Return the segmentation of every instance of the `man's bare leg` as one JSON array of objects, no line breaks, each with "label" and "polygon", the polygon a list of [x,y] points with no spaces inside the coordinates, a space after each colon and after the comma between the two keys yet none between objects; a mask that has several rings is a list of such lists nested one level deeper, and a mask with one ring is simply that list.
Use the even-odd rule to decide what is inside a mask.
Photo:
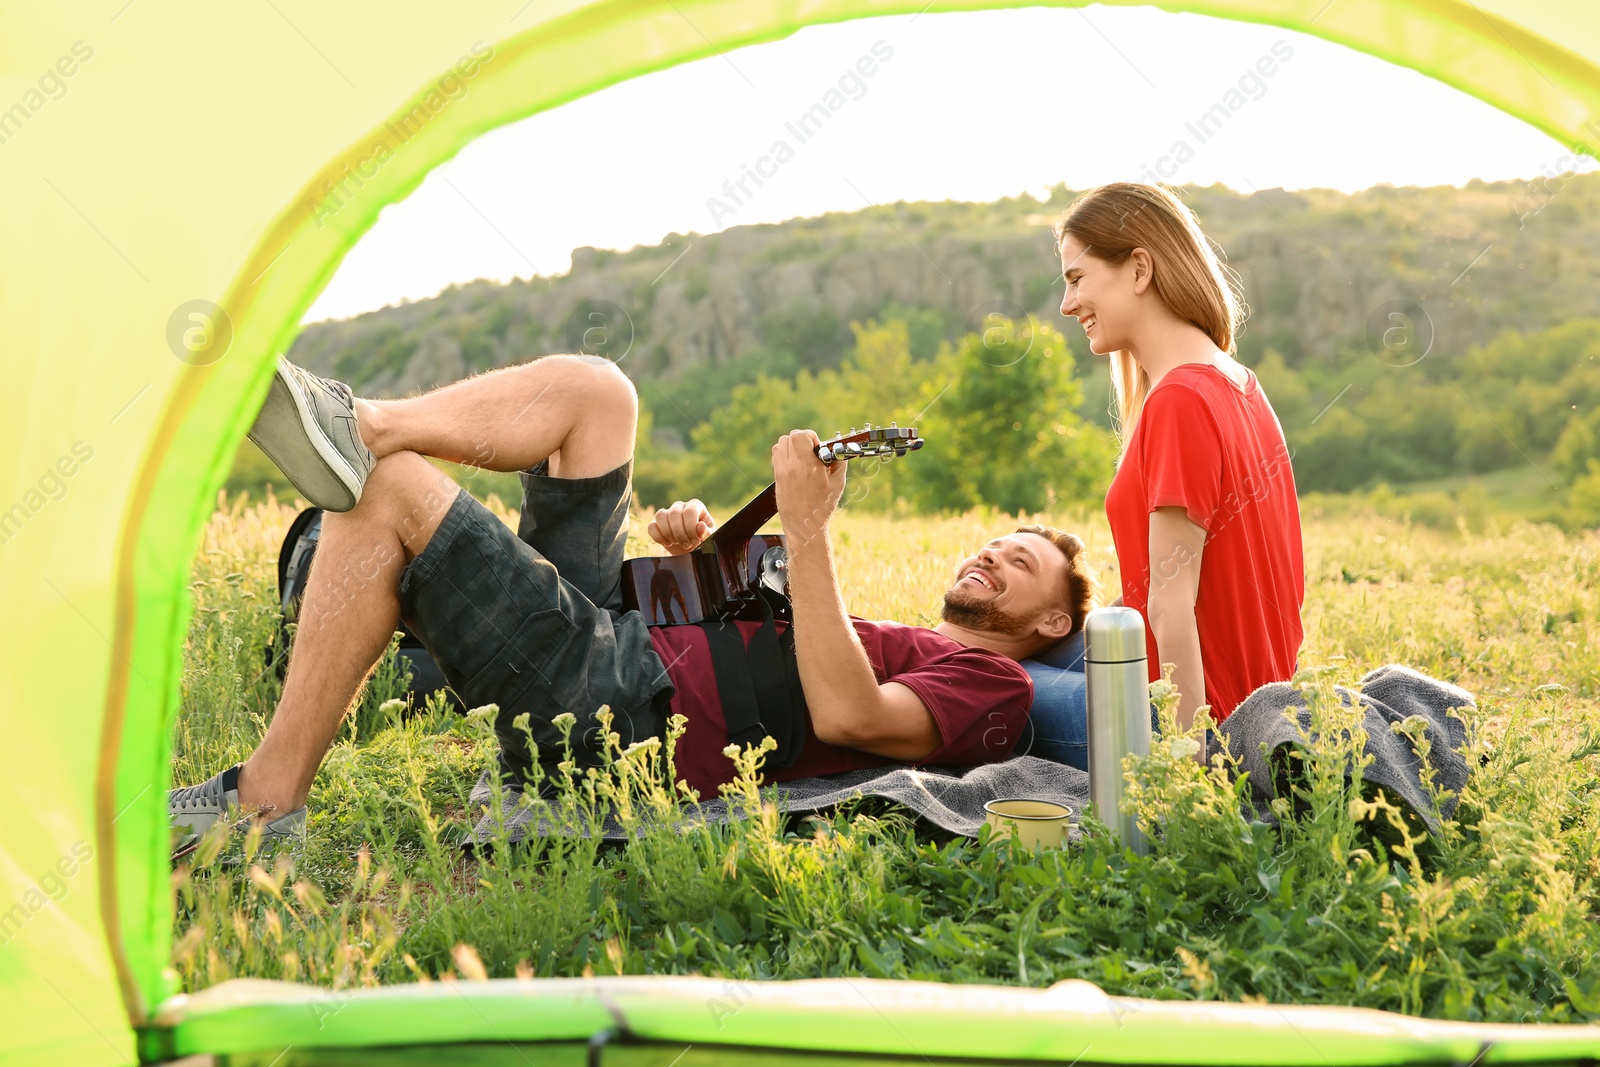
[{"label": "man's bare leg", "polygon": [[379,459],[353,511],[325,514],[282,696],[266,735],[241,771],[238,785],[240,804],[282,814],[302,806],[322,760],[399,622],[398,580],[405,565],[426,547],[455,497],[457,485],[415,451],[499,470],[521,470],[550,457],[552,475],[573,478],[599,476],[627,463],[633,452],[638,400],[628,379],[612,367],[569,357],[549,357],[486,374],[407,401],[358,401],[358,429]]},{"label": "man's bare leg", "polygon": [[379,458],[402,449],[495,471],[521,471],[549,457],[551,476],[577,478],[604,475],[632,457],[637,416],[637,398],[631,382],[610,363],[578,356],[548,356],[521,365],[495,370],[407,400],[356,401],[358,427],[365,442]]},{"label": "man's bare leg", "polygon": [[404,566],[427,546],[459,489],[449,477],[415,453],[402,452],[382,458],[370,476],[361,500],[350,513],[325,513],[280,701],[264,738],[241,770],[238,786],[241,805],[269,809],[279,815],[302,806],[321,762],[366,679],[382,655],[400,619],[398,581]]}]

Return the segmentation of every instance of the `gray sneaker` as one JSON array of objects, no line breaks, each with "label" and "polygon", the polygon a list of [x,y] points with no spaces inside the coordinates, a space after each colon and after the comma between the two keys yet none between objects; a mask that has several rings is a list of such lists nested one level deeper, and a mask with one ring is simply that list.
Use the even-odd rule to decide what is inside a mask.
[{"label": "gray sneaker", "polygon": [[266,400],[248,436],[312,504],[332,512],[345,512],[354,508],[376,460],[358,433],[353,393],[347,384],[316,376],[280,357]]},{"label": "gray sneaker", "polygon": [[[234,831],[244,834],[250,830],[252,819],[240,804],[236,787],[241,765],[235,765],[196,785],[176,788],[169,792],[169,821],[175,832],[170,857],[174,862],[195,853],[207,832],[219,823],[228,821]],[[297,847],[305,843],[307,808],[302,806],[276,819],[262,823],[261,846],[263,850],[285,844]]]}]

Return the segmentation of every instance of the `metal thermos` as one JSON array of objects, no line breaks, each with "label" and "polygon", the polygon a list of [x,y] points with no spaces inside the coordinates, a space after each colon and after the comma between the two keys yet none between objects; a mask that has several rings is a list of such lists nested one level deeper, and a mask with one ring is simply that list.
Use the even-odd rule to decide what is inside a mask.
[{"label": "metal thermos", "polygon": [[1137,610],[1125,607],[1103,607],[1088,614],[1085,624],[1085,657],[1090,798],[1101,820],[1113,829],[1121,843],[1143,855],[1150,850],[1134,816],[1121,814],[1120,802],[1124,794],[1123,757],[1129,753],[1149,755],[1151,740],[1149,686],[1144,619]]}]

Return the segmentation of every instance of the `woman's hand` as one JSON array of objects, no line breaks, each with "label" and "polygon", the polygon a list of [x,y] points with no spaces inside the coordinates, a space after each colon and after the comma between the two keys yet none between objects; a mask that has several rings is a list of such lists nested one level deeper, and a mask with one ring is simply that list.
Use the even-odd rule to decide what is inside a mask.
[{"label": "woman's hand", "polygon": [[648,536],[672,555],[681,555],[691,551],[703,543],[717,527],[715,521],[705,505],[698,499],[677,502],[665,509],[659,509],[647,528]]}]

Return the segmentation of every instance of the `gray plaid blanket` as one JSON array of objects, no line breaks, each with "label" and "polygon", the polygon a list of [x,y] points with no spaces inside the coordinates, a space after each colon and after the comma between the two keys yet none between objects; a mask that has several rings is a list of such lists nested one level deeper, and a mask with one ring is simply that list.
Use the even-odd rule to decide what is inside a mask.
[{"label": "gray plaid blanket", "polygon": [[[884,798],[909,808],[920,819],[955,835],[976,836],[985,816],[984,802],[998,798],[1025,797],[1054,801],[1072,809],[1075,837],[1077,816],[1088,802],[1088,774],[1074,768],[1027,755],[966,769],[892,766],[785,782],[763,791],[791,815],[821,812],[855,796]],[[1374,757],[1364,774],[1436,830],[1439,817],[1448,817],[1455,804],[1453,796],[1437,811],[1422,781],[1421,763],[1408,740],[1390,728],[1415,714],[1423,717],[1432,746],[1428,761],[1437,785],[1458,794],[1467,777],[1467,763],[1459,751],[1465,741],[1466,726],[1452,710],[1476,705],[1468,692],[1403,666],[1389,664],[1362,677],[1359,693],[1342,687],[1337,691],[1348,706],[1359,703],[1365,713],[1366,753]],[[1272,683],[1253,692],[1216,731],[1249,775],[1256,804],[1255,817],[1272,820],[1267,805],[1284,784],[1289,765],[1284,758],[1301,744],[1301,736],[1287,714],[1293,713],[1304,730],[1311,724],[1304,696],[1290,683]],[[511,842],[532,833],[571,832],[572,823],[547,804],[516,805],[504,818]],[[684,812],[684,821],[726,822],[739,816],[738,804],[715,798]],[[486,814],[473,830],[466,844],[486,844],[494,837],[495,817]],[[625,831],[609,817],[602,832],[606,838],[625,839]]]},{"label": "gray plaid blanket", "polygon": [[[1360,680],[1359,693],[1343,687],[1336,689],[1347,708],[1359,704],[1364,713],[1365,753],[1373,758],[1363,773],[1366,783],[1383,787],[1386,794],[1411,819],[1420,819],[1431,831],[1439,830],[1439,819],[1450,817],[1468,777],[1468,764],[1461,750],[1466,741],[1466,726],[1455,710],[1476,707],[1474,697],[1467,691],[1404,666],[1393,664],[1373,669]],[[1310,731],[1310,714],[1303,695],[1290,683],[1273,683],[1257,689],[1216,731],[1239,762],[1239,771],[1248,773],[1260,817],[1271,820],[1265,808],[1295,773],[1293,755],[1301,747],[1301,730]],[[1451,792],[1437,808],[1423,781],[1423,764],[1409,739],[1392,728],[1413,717],[1421,717],[1429,744],[1428,768],[1438,788]]]}]

